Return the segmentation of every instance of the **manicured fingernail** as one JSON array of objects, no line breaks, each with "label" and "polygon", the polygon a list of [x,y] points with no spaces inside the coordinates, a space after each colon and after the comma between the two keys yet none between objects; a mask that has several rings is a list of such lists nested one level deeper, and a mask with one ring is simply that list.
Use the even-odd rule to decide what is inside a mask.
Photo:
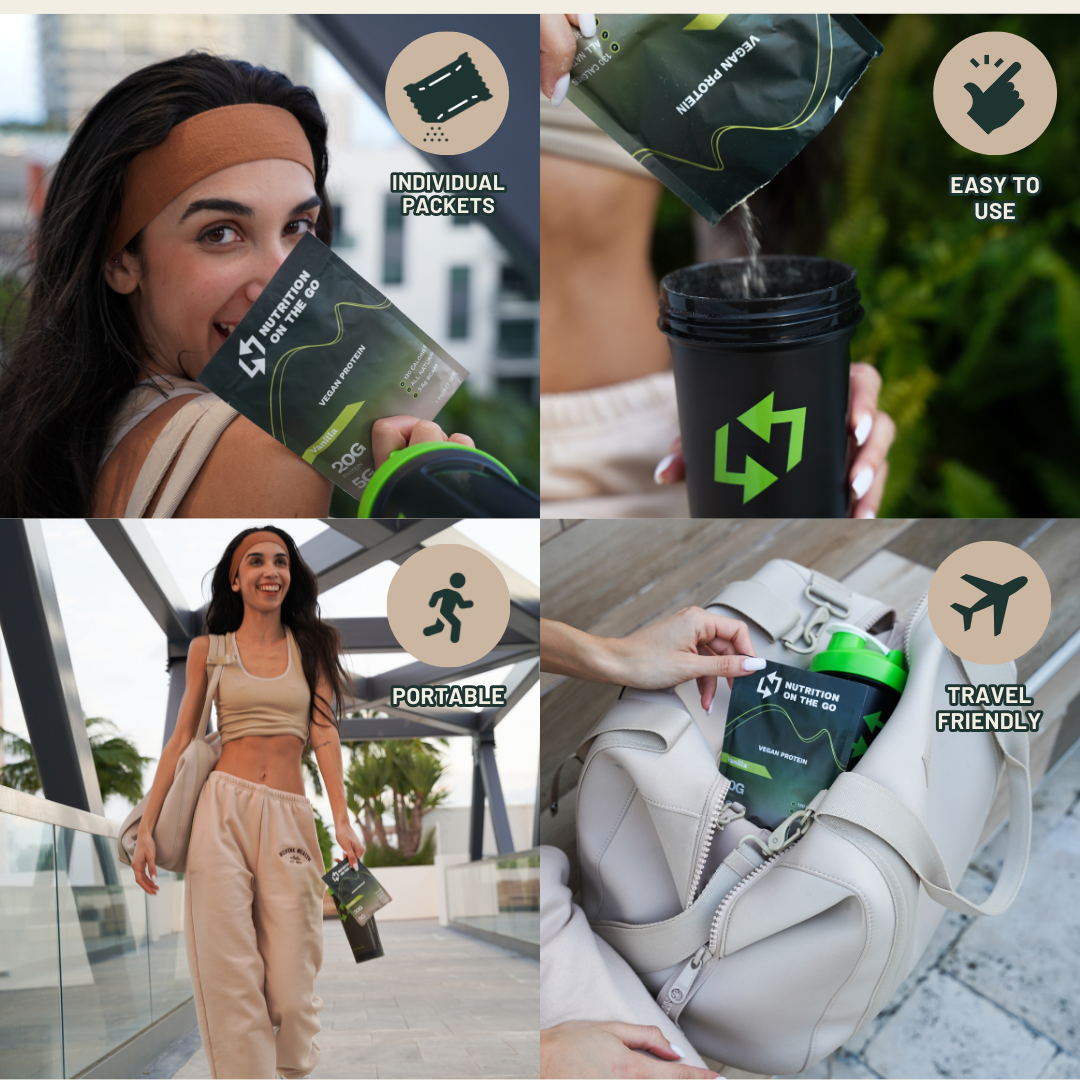
[{"label": "manicured fingernail", "polygon": [[578,14],[579,25],[579,29],[583,37],[588,38],[595,36],[596,32],[596,17],[592,14]]},{"label": "manicured fingernail", "polygon": [[858,519],[876,519],[876,513],[872,510],[865,510],[858,515]]},{"label": "manicured fingernail", "polygon": [[744,657],[742,663],[742,670],[747,672],[761,670],[767,666],[767,660],[763,658],[748,657]]},{"label": "manicured fingernail", "polygon": [[874,476],[874,471],[871,467],[867,466],[857,474],[853,481],[851,486],[856,498],[862,498],[867,492],[871,486]]},{"label": "manicured fingernail", "polygon": [[556,82],[550,99],[553,106],[559,106],[566,98],[570,83],[570,73],[568,72],[561,76]]},{"label": "manicured fingernail", "polygon": [[675,454],[672,453],[667,455],[658,463],[654,472],[654,483],[658,485],[664,485],[662,475],[671,465],[675,459]]},{"label": "manicured fingernail", "polygon": [[[708,708],[706,711],[707,715],[711,715],[713,711],[713,708],[715,704],[715,695],[710,703]],[[680,1052],[680,1057],[684,1056]]]},{"label": "manicured fingernail", "polygon": [[157,875],[153,873],[150,877],[151,880],[156,883],[157,881]]},{"label": "manicured fingernail", "polygon": [[676,1054],[680,1058],[685,1058],[685,1051],[679,1046],[673,1042],[669,1042],[669,1046],[671,1051]]},{"label": "manicured fingernail", "polygon": [[860,419],[854,431],[854,435],[857,445],[861,447],[866,441],[871,431],[873,424],[873,419],[870,413],[866,413]]}]

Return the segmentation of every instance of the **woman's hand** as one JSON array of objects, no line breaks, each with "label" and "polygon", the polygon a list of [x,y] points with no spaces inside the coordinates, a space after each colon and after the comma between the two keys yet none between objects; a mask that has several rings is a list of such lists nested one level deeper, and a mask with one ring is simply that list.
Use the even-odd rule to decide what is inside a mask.
[{"label": "woman's hand", "polygon": [[344,857],[348,859],[353,870],[357,869],[357,862],[362,859],[365,850],[365,846],[355,832],[350,821],[346,819],[341,821],[335,820],[334,825],[335,840],[342,851]]},{"label": "woman's hand", "polygon": [[881,376],[875,368],[865,363],[851,364],[849,429],[858,449],[849,474],[849,481],[855,497],[850,516],[857,518],[874,518],[881,502],[888,473],[887,455],[896,435],[896,427],[891,417],[876,408],[882,383]]},{"label": "woman's hand", "polygon": [[553,14],[540,14],[540,84],[542,92],[557,106],[565,99],[569,86],[571,66],[577,50],[576,39],[572,26],[578,27],[585,38],[592,37],[596,32],[596,18],[590,14],[571,15]]},{"label": "woman's hand", "polygon": [[392,452],[417,444],[433,442],[451,442],[470,447],[476,447],[473,439],[466,434],[454,433],[448,437],[437,423],[405,415],[376,420],[372,428],[372,449],[376,468],[380,467]]},{"label": "woman's hand", "polygon": [[156,845],[151,834],[144,832],[140,830],[137,835],[136,845],[132,860],[132,866],[137,884],[147,893],[152,896],[156,895],[159,890],[156,880]]},{"label": "woman's hand", "polygon": [[707,713],[712,707],[718,677],[727,677],[730,688],[734,677],[765,668],[766,660],[756,658],[746,623],[690,607],[645,627],[621,639],[596,637],[552,620],[541,619],[541,668],[548,672],[641,689],[665,689],[696,678],[703,708]]},{"label": "woman's hand", "polygon": [[[849,515],[856,518],[874,518],[880,505],[888,472],[887,454],[895,437],[896,427],[890,416],[876,409],[882,381],[876,369],[865,363],[855,363],[850,366],[850,407],[848,423],[849,435],[857,449],[848,477],[854,498]],[[685,468],[680,438],[675,438],[669,453],[659,462],[654,473],[654,480],[657,484],[671,485],[685,480]]]},{"label": "woman's hand", "polygon": [[658,1027],[612,1022],[568,1021],[540,1032],[541,1054],[540,1076],[548,1078],[610,1078],[619,1077],[642,1078],[715,1078],[720,1075],[710,1070],[675,1063],[684,1056],[683,1050],[668,1041]]}]

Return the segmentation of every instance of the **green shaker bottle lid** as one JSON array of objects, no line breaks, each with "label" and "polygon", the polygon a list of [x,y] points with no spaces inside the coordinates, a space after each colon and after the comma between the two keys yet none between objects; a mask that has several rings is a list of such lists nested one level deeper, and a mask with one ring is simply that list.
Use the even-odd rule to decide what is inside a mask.
[{"label": "green shaker bottle lid", "polygon": [[858,634],[838,629],[833,633],[827,648],[815,656],[810,665],[810,670],[817,672],[855,675],[882,683],[899,693],[903,691],[908,676],[902,650],[892,650],[885,654],[868,648],[866,640]]}]

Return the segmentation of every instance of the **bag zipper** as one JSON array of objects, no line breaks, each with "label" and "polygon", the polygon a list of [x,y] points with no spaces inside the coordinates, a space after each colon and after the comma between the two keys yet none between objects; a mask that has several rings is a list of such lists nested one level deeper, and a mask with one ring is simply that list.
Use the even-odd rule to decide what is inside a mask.
[{"label": "bag zipper", "polygon": [[[703,970],[705,959],[710,954],[715,957],[717,949],[716,939],[722,914],[735,894],[775,862],[777,858],[805,834],[813,820],[813,810],[802,810],[792,815],[773,831],[766,841],[762,842],[758,836],[751,834],[741,839],[738,846],[751,842],[767,856],[764,862],[736,884],[720,903],[714,916],[708,942],[700,947],[684,965],[659,1001],[664,1012],[671,1018],[675,1009],[681,1012]],[[745,815],[745,810],[740,804],[732,803],[721,808],[730,811],[730,816],[719,814],[716,821],[720,827]]]},{"label": "bag zipper", "polygon": [[903,651],[910,671],[912,662],[910,649],[914,626],[928,605],[928,590],[922,597],[911,614],[905,632],[903,644]]},{"label": "bag zipper", "polygon": [[707,949],[713,955],[717,954],[719,927],[723,914],[739,893],[768,868],[789,848],[805,835],[813,821],[813,810],[802,810],[792,815],[776,828],[765,843],[753,834],[744,837],[739,844],[753,843],[767,856],[763,863],[744,877],[728,892],[719,905],[712,921]]},{"label": "bag zipper", "polygon": [[698,889],[716,834],[728,824],[743,817],[746,809],[739,803],[728,803],[724,801],[730,789],[730,779],[727,784],[720,787],[714,797],[702,845],[699,851],[684,907],[684,911],[692,905],[697,895]]}]

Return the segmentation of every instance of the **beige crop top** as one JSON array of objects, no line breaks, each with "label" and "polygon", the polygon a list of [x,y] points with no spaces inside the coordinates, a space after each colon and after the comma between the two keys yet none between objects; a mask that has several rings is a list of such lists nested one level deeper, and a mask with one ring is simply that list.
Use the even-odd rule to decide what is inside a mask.
[{"label": "beige crop top", "polygon": [[279,676],[266,678],[251,675],[245,669],[234,634],[227,635],[226,644],[229,660],[223,669],[216,695],[218,724],[223,744],[246,736],[295,735],[307,742],[311,697],[299,654],[291,631],[286,627],[289,660],[285,672]]}]

